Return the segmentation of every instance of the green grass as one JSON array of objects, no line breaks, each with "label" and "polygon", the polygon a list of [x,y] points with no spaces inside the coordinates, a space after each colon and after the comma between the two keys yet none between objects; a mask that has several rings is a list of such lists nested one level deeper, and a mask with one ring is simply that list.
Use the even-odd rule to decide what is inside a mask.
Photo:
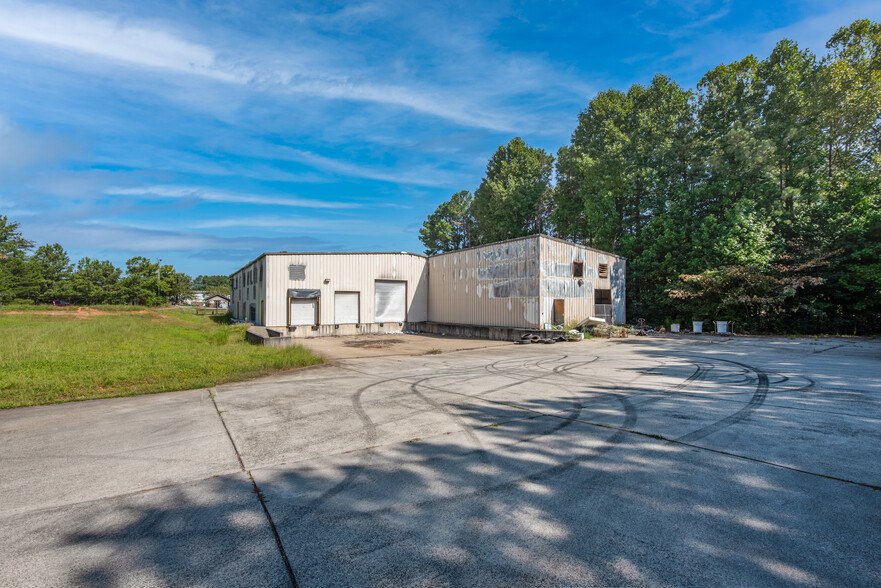
[{"label": "green grass", "polygon": [[86,399],[134,395],[208,387],[226,382],[244,380],[292,368],[320,363],[321,359],[299,346],[283,349],[249,345],[244,338],[246,326],[223,324],[219,317],[197,316],[191,311],[167,308],[155,309],[134,309],[130,307],[104,307],[100,310],[35,308],[8,313],[8,307],[0,307],[0,409]]}]

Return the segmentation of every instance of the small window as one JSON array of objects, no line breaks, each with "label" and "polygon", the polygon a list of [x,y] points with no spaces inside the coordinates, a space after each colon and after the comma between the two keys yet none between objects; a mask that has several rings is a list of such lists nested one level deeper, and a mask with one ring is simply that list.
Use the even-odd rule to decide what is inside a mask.
[{"label": "small window", "polygon": [[608,264],[604,263],[600,263],[599,265],[598,263],[598,277],[601,278],[608,278]]},{"label": "small window", "polygon": [[573,262],[573,278],[583,278],[584,274],[584,263],[576,261],[577,262]]},{"label": "small window", "polygon": [[261,264],[259,267],[259,282],[263,282],[263,267]]},{"label": "small window", "polygon": [[611,289],[596,289],[594,293],[595,301],[594,299],[594,304],[599,305],[601,304],[608,305],[612,304]]},{"label": "small window", "polygon": [[305,274],[305,265],[299,265],[291,264],[289,267],[289,280],[301,281],[306,279]]}]

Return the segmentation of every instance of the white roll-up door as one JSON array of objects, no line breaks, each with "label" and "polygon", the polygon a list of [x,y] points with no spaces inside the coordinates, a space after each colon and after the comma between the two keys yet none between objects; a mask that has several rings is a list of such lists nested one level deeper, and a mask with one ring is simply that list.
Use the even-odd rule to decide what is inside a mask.
[{"label": "white roll-up door", "polygon": [[375,281],[375,322],[402,322],[406,320],[406,282],[390,281]]},{"label": "white roll-up door", "polygon": [[334,322],[337,324],[352,324],[359,323],[359,292],[336,292],[334,299]]},{"label": "white roll-up door", "polygon": [[314,325],[318,324],[318,299],[290,299],[290,325]]}]

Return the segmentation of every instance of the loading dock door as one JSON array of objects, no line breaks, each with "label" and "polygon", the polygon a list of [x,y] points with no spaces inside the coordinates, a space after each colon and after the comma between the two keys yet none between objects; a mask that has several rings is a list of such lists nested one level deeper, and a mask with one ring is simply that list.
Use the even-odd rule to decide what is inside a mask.
[{"label": "loading dock door", "polygon": [[404,322],[406,319],[406,282],[400,281],[375,281],[375,322]]},{"label": "loading dock door", "polygon": [[318,325],[318,299],[308,299],[292,298],[290,301],[290,320],[289,324],[293,326],[300,325]]},{"label": "loading dock door", "polygon": [[359,315],[359,292],[336,292],[334,300],[334,322],[337,324],[356,324],[360,322]]}]

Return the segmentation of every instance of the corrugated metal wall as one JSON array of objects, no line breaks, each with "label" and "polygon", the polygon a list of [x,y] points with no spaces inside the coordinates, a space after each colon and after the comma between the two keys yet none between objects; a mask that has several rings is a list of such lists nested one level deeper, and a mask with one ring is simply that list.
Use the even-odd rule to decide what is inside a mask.
[{"label": "corrugated metal wall", "polygon": [[[302,254],[268,254],[263,258],[266,262],[266,326],[287,326],[287,289],[320,289],[319,312],[320,324],[335,324],[334,309],[334,295],[335,291],[360,292],[360,322],[365,323],[374,323],[374,284],[376,280],[407,281],[407,322],[421,322],[427,320],[428,298],[428,277],[425,257],[407,253],[358,253],[330,254],[326,253]],[[305,266],[305,280],[290,280],[289,268],[291,264]]]},{"label": "corrugated metal wall", "polygon": [[[564,322],[579,321],[596,316],[594,290],[611,288],[616,322],[624,322],[623,291],[625,260],[614,255],[545,236],[532,236],[429,257],[429,321],[438,323],[523,328],[542,328],[545,323],[554,323],[554,300],[564,300]],[[583,262],[583,278],[574,277],[573,262]],[[604,279],[599,277],[599,264],[608,264],[608,275]]]},{"label": "corrugated metal wall", "polygon": [[[626,261],[618,256],[544,236],[532,236],[429,257],[403,253],[285,254],[267,254],[231,276],[236,286],[232,288],[233,315],[247,321],[250,304],[256,305],[258,325],[285,326],[287,322],[287,289],[317,289],[321,291],[319,314],[321,324],[334,324],[334,292],[360,292],[360,322],[374,323],[374,284],[376,280],[407,281],[407,321],[536,329],[554,321],[554,299],[563,299],[565,323],[596,316],[594,290],[611,289],[614,323],[625,323],[625,285]],[[291,264],[305,266],[305,280],[291,280],[288,269]],[[583,262],[583,279],[573,277],[573,262]],[[599,278],[599,264],[608,264],[608,278]],[[264,302],[266,318],[262,316]]]},{"label": "corrugated metal wall", "polygon": [[256,312],[256,324],[263,324],[263,314],[266,300],[265,279],[265,257],[261,257],[230,276],[231,310],[234,318],[241,320],[248,320],[250,305],[254,305]]},{"label": "corrugated metal wall", "polygon": [[614,324],[622,324],[626,323],[626,260],[622,258],[617,258],[611,275]]},{"label": "corrugated metal wall", "polygon": [[540,325],[539,308],[539,237],[534,236],[429,257],[429,321],[439,323],[536,328]]},{"label": "corrugated metal wall", "polygon": [[[614,304],[617,284],[613,285],[620,278],[622,292],[625,261],[618,256],[583,246],[548,237],[541,236],[541,323],[552,323],[554,315],[554,299],[564,300],[564,322],[581,321],[596,315],[594,291],[598,289],[611,289]],[[583,262],[583,278],[574,278],[573,262]],[[608,264],[608,273],[606,278],[599,278],[599,264]],[[624,322],[623,313],[623,294],[622,294],[621,321],[616,314],[615,322]]]}]

